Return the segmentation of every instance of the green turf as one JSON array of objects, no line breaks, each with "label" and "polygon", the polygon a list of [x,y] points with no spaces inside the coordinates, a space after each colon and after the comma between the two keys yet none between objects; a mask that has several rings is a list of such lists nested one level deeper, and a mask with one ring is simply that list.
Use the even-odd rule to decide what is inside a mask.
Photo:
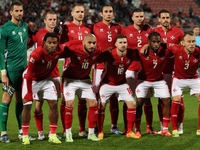
[{"label": "green turf", "polygon": [[[106,115],[104,123],[104,127],[105,137],[103,141],[97,142],[88,141],[86,138],[80,138],[78,135],[79,130],[79,126],[77,112],[77,100],[75,100],[75,105],[73,113],[74,118],[73,119],[72,130],[74,141],[73,143],[66,143],[64,138],[61,140],[63,144],[56,145],[49,143],[48,140],[42,141],[35,141],[31,142],[31,145],[25,146],[17,139],[18,133],[18,129],[17,122],[15,117],[14,104],[15,99],[13,98],[9,111],[9,116],[7,128],[9,137],[12,143],[6,144],[0,142],[0,150],[13,149],[21,149],[19,150],[28,149],[38,149],[53,150],[57,149],[78,150],[102,150],[116,150],[120,149],[127,150],[131,149],[140,150],[154,150],[158,149],[169,150],[195,150],[200,149],[200,141],[199,143],[200,136],[196,136],[196,131],[198,127],[198,102],[195,97],[190,97],[188,89],[184,90],[185,113],[185,117],[183,126],[184,128],[184,134],[177,138],[167,137],[163,137],[160,135],[151,135],[145,133],[146,129],[146,124],[145,119],[143,114],[141,125],[141,132],[143,137],[139,139],[127,139],[125,135],[116,135],[110,134],[110,129],[111,125],[110,116],[109,110],[107,105],[106,111]],[[152,98],[153,110],[154,113],[153,118],[153,126],[156,131],[158,131],[160,127],[160,124],[157,111],[157,99]],[[47,103],[45,102],[43,107],[44,119],[44,128],[45,136],[48,137],[49,128],[48,111],[49,109]],[[37,137],[37,130],[34,119],[33,110],[34,105],[32,108],[30,127],[29,132],[32,136]],[[120,110],[118,124],[119,129],[123,132],[123,125],[122,108],[123,104],[121,101],[120,106]],[[61,122],[59,117],[57,133],[61,136],[63,135]],[[62,63],[60,60],[59,64],[60,72],[62,69]],[[0,100],[2,97],[2,90],[0,90]],[[171,132],[171,125],[170,123],[169,131]],[[59,107],[61,101],[59,98]]]}]

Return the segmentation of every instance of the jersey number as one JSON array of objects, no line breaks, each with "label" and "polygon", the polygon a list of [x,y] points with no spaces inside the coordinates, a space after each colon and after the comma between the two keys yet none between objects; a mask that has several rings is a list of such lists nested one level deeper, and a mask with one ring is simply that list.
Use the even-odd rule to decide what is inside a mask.
[{"label": "jersey number", "polygon": [[83,62],[82,65],[82,69],[88,69],[89,63],[87,62]]},{"label": "jersey number", "polygon": [[118,68],[118,73],[119,75],[123,74],[124,70],[124,68]]},{"label": "jersey number", "polygon": [[152,68],[156,68],[157,64],[157,60],[153,60],[154,67]]},{"label": "jersey number", "polygon": [[185,66],[184,68],[186,71],[189,67],[189,62],[185,62]]},{"label": "jersey number", "polygon": [[82,40],[82,35],[78,35],[78,39],[81,40]]},{"label": "jersey number", "polygon": [[141,47],[143,45],[139,45],[143,42],[139,39],[138,40],[138,47]]},{"label": "jersey number", "polygon": [[108,34],[108,42],[111,42],[112,40],[111,34]]},{"label": "jersey number", "polygon": [[19,35],[21,40],[21,43],[23,43],[22,34],[22,32],[18,32]]}]

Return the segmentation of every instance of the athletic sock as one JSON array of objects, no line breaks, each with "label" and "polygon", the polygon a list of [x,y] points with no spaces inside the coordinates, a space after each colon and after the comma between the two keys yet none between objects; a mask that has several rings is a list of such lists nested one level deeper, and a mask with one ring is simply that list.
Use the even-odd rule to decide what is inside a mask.
[{"label": "athletic sock", "polygon": [[185,108],[183,100],[183,97],[181,97],[181,100],[179,110],[177,122],[179,123],[183,123],[184,117]]},{"label": "athletic sock", "polygon": [[56,133],[57,127],[57,123],[50,123],[50,133],[51,135],[55,135]]},{"label": "athletic sock", "polygon": [[73,115],[73,108],[75,107],[71,107],[65,106],[65,117],[64,122],[65,120],[65,126],[66,130],[72,127]]},{"label": "athletic sock", "polygon": [[22,129],[22,118],[21,115],[22,117],[23,103],[19,102],[21,103],[18,102],[15,102],[15,112],[18,123],[19,130],[20,129]]},{"label": "athletic sock", "polygon": [[117,126],[117,124],[119,113],[119,109],[118,100],[116,96],[114,95],[113,94],[110,98],[110,108],[111,120],[111,124],[114,124],[112,125]]},{"label": "athletic sock", "polygon": [[163,106],[161,102],[161,99],[159,99],[157,107],[158,109],[158,113],[160,121],[161,122],[163,122]]},{"label": "athletic sock", "polygon": [[8,116],[9,104],[7,104],[3,102],[1,102],[0,111],[0,117],[1,127],[1,131],[7,131],[7,122]]},{"label": "athletic sock", "polygon": [[96,106],[91,106],[89,107],[88,120],[88,127],[91,128],[95,128],[96,122],[97,124],[98,111],[98,107]]},{"label": "athletic sock", "polygon": [[170,123],[170,117],[168,116],[163,116],[163,130],[167,129],[168,131],[168,127]]},{"label": "athletic sock", "polygon": [[38,131],[38,132],[43,131],[43,112],[37,113],[34,112],[34,117],[35,121]]},{"label": "athletic sock", "polygon": [[200,101],[199,104],[199,109],[198,110],[199,122],[198,130],[200,130]]},{"label": "athletic sock", "polygon": [[127,111],[127,130],[128,128],[127,133],[128,133],[132,131],[133,131],[133,125],[135,120],[136,114],[136,108],[128,108]]},{"label": "athletic sock", "polygon": [[135,131],[140,131],[141,118],[136,118],[135,121]]},{"label": "athletic sock", "polygon": [[[180,102],[181,101],[175,101],[173,100],[171,108],[171,116],[172,126],[172,130],[177,130],[177,119],[179,110]],[[163,122],[163,126],[164,128],[164,124]]]},{"label": "athletic sock", "polygon": [[153,113],[152,108],[152,104],[146,105],[144,103],[144,110],[146,121],[147,127],[152,127]]},{"label": "athletic sock", "polygon": [[86,103],[84,104],[80,104],[78,101],[78,112],[79,124],[79,128],[80,126],[79,132],[81,132],[85,130],[85,123],[87,112],[87,108]]},{"label": "athletic sock", "polygon": [[124,131],[127,131],[127,106],[125,102],[124,101],[123,109],[123,113],[124,127]]},{"label": "athletic sock", "polygon": [[29,124],[30,123],[24,124],[22,122],[22,126],[23,136],[28,136]]},{"label": "athletic sock", "polygon": [[61,102],[60,109],[61,122],[63,127],[63,132],[65,132],[65,120],[64,122],[65,114],[65,101],[62,100]]},{"label": "athletic sock", "polygon": [[103,126],[105,115],[105,109],[98,109],[98,118],[97,122],[98,132],[99,133],[103,132]]}]

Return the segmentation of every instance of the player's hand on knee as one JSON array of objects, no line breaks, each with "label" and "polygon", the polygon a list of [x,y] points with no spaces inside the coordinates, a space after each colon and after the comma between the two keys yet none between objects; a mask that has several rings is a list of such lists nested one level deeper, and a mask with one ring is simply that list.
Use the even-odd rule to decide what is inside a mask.
[{"label": "player's hand on knee", "polygon": [[8,79],[7,75],[3,75],[2,78],[2,82],[7,88],[8,90],[9,84],[9,77]]}]

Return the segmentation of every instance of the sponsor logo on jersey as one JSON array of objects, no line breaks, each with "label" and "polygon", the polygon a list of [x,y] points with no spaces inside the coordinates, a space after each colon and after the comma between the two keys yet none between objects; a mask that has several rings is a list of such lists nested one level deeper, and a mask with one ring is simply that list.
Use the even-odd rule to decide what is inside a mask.
[{"label": "sponsor logo on jersey", "polygon": [[129,60],[125,63],[130,64],[130,60]]},{"label": "sponsor logo on jersey", "polygon": [[31,56],[30,61],[32,63],[36,62],[35,61]]},{"label": "sponsor logo on jersey", "polygon": [[196,59],[194,59],[193,62],[196,63],[199,61]]},{"label": "sponsor logo on jersey", "polygon": [[182,56],[179,56],[179,59],[182,59]]},{"label": "sponsor logo on jersey", "polygon": [[142,37],[140,36],[136,36],[138,37],[136,38],[140,40]]},{"label": "sponsor logo on jersey", "polygon": [[14,31],[11,32],[13,33],[11,34],[16,35],[16,32]]},{"label": "sponsor logo on jersey", "polygon": [[100,32],[104,32],[103,29],[100,29]]},{"label": "sponsor logo on jersey", "polygon": [[146,33],[145,36],[148,37],[149,35],[150,34]]},{"label": "sponsor logo on jersey", "polygon": [[23,28],[23,31],[26,32],[26,30],[27,29]]},{"label": "sponsor logo on jersey", "polygon": [[173,40],[176,38],[172,35],[170,38]]},{"label": "sponsor logo on jersey", "polygon": [[129,37],[133,37],[133,34],[130,34]]},{"label": "sponsor logo on jersey", "polygon": [[74,33],[74,30],[71,30],[71,33]]}]

